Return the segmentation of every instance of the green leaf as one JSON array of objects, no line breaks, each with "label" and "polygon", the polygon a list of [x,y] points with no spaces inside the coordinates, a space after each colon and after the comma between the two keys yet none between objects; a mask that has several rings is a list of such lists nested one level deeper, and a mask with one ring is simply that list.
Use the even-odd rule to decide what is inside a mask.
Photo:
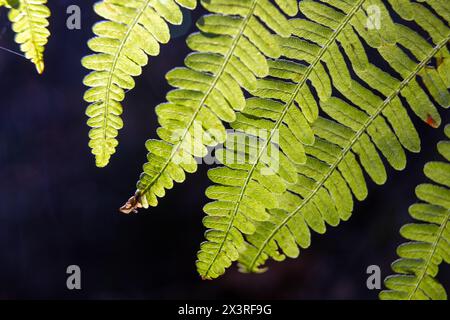
[{"label": "green leaf", "polygon": [[94,5],[95,12],[105,20],[94,25],[93,30],[96,37],[89,40],[88,45],[94,54],[84,57],[82,61],[83,67],[93,71],[85,77],[84,84],[91,88],[84,94],[84,100],[89,103],[86,113],[89,118],[88,125],[92,128],[89,133],[90,140],[89,144],[96,159],[97,167],[103,167],[108,164],[111,156],[116,152],[118,131],[123,128],[122,113],[122,102],[125,98],[126,91],[133,89],[135,85],[134,77],[138,76],[142,73],[142,69],[148,62],[148,56],[157,56],[160,51],[160,45],[168,42],[170,38],[169,24],[182,24],[182,13],[180,6],[192,9],[196,8],[196,0],[104,0]]},{"label": "green leaf", "polygon": [[450,264],[450,192],[448,188],[450,184],[450,166],[448,157],[445,162],[439,161],[430,162],[425,165],[424,173],[433,183],[419,185],[416,189],[416,196],[424,202],[412,205],[409,210],[410,215],[418,222],[405,225],[401,228],[400,232],[403,237],[410,241],[399,246],[397,252],[400,258],[392,264],[392,268],[396,275],[390,276],[385,279],[385,286],[389,289],[380,292],[380,299],[387,300],[447,300],[447,295],[445,289],[436,278],[442,260]]},{"label": "green leaf", "polygon": [[[432,126],[438,126],[441,120],[436,107],[417,81],[432,58],[438,55],[450,39],[449,28],[442,28],[442,21],[421,4],[412,4],[412,20],[417,21],[427,32],[432,27],[440,31],[432,37],[435,43],[431,44],[406,26],[394,23],[386,6],[380,1],[359,1],[348,3],[341,1],[328,1],[327,6],[319,1],[300,1],[300,10],[307,18],[290,20],[294,35],[289,38],[276,37],[281,49],[281,59],[269,61],[269,78],[257,81],[256,89],[250,92],[256,97],[248,99],[246,108],[238,116],[232,127],[251,136],[257,135],[258,130],[265,130],[269,132],[260,145],[256,157],[251,157],[250,146],[238,148],[236,144],[225,146],[227,154],[246,155],[244,163],[238,166],[219,158],[225,166],[233,170],[247,171],[241,180],[240,195],[232,210],[224,210],[221,214],[222,223],[228,226],[219,242],[202,244],[197,264],[201,275],[208,278],[219,277],[235,258],[234,251],[238,250],[241,270],[259,273],[269,258],[279,261],[287,257],[297,257],[300,251],[293,246],[308,247],[310,242],[310,231],[304,234],[297,234],[308,229],[325,234],[327,224],[333,226],[349,219],[353,210],[353,196],[358,200],[364,200],[368,192],[364,176],[364,170],[376,184],[384,184],[388,178],[381,154],[394,169],[401,170],[406,166],[406,150],[416,152],[420,151],[420,140],[406,109],[408,105],[416,115]],[[265,221],[258,221],[245,216],[255,225],[255,232],[244,236],[245,242],[235,242],[226,231],[237,231],[233,220],[239,216],[242,199],[251,192],[260,167],[270,167],[265,156],[266,149],[272,149],[274,145],[279,146],[281,159],[285,162],[275,174],[285,184],[287,191],[275,196],[279,201],[278,207],[268,206],[269,218]],[[369,61],[363,40],[377,51],[397,74],[391,75]],[[375,4],[380,10],[383,28],[368,29],[360,21],[367,21],[367,10]],[[423,81],[429,92],[436,83]],[[416,58],[406,55],[403,48],[410,50]],[[427,24],[423,23],[422,15],[427,17]],[[318,116],[320,110],[327,115]],[[297,228],[297,223],[302,223],[302,228]]]},{"label": "green leaf", "polygon": [[[226,133],[223,122],[231,122],[236,120],[236,111],[242,110],[246,104],[244,90],[250,91],[256,87],[256,78],[268,76],[269,68],[267,58],[279,58],[280,48],[272,33],[288,37],[291,33],[290,25],[283,13],[292,14],[295,0],[276,1],[281,7],[267,0],[205,0],[200,2],[209,13],[203,17],[196,23],[201,32],[188,36],[187,43],[194,52],[185,59],[185,67],[172,70],[166,76],[168,83],[177,88],[167,94],[167,102],[158,106],[156,110],[161,127],[156,132],[167,150],[163,156],[153,150],[153,144],[148,144],[148,163],[144,165],[144,171],[137,186],[137,202],[131,201],[124,206],[125,212],[144,201],[154,207],[159,203],[157,198],[165,196],[165,190],[173,187],[173,181],[181,182],[185,179],[184,172],[194,172],[198,166],[195,157],[204,157],[207,153],[207,147],[215,146],[225,141]],[[248,228],[250,224],[246,222],[242,226]],[[175,174],[180,178],[176,181]]]},{"label": "green leaf", "polygon": [[16,34],[15,39],[16,43],[20,44],[20,50],[24,53],[26,58],[30,60],[35,64],[37,72],[41,75],[44,71],[44,51],[50,35],[48,28],[49,24],[48,19],[50,16],[50,9],[46,6],[47,0],[21,0],[19,1],[4,1],[3,4],[10,8],[8,16],[9,19],[12,23],[12,29]]}]

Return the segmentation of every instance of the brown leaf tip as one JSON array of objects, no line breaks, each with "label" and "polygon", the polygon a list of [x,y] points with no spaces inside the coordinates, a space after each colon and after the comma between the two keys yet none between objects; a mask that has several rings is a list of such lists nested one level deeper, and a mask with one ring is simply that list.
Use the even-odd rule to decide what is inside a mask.
[{"label": "brown leaf tip", "polygon": [[120,212],[124,214],[129,214],[136,213],[139,211],[137,210],[143,207],[143,206],[141,202],[141,197],[138,191],[136,194],[129,199],[119,210]]},{"label": "brown leaf tip", "polygon": [[438,128],[439,125],[438,124],[434,118],[430,115],[428,115],[426,121],[426,123],[430,126],[434,128]]}]

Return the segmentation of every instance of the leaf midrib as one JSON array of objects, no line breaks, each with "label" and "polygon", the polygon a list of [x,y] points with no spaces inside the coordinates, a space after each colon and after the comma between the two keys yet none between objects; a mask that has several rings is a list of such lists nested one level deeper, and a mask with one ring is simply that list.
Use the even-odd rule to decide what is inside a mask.
[{"label": "leaf midrib", "polygon": [[[107,137],[107,127],[109,115],[109,105],[111,89],[113,76],[115,72],[119,58],[122,53],[122,51],[135,27],[138,24],[141,17],[148,6],[151,0],[147,0],[139,10],[138,13],[130,25],[115,54],[110,72],[109,73],[105,96],[105,110],[103,124],[103,137],[104,143],[106,143]],[[103,156],[104,158],[106,150],[102,148],[103,152]]]},{"label": "leaf midrib", "polygon": [[29,6],[28,0],[22,0],[25,9],[25,13],[27,17],[27,24],[29,25],[30,35],[30,40],[32,43],[33,49],[35,53],[36,59],[37,59],[36,66],[43,62],[42,56],[43,55],[39,53],[37,46],[38,48],[38,45],[35,38],[36,38],[35,34],[34,25],[30,11]]},{"label": "leaf midrib", "polygon": [[139,190],[141,195],[145,195],[145,194],[161,176],[165,171],[175,155],[179,150],[195,120],[198,114],[208,98],[215,88],[217,84],[224,72],[230,60],[231,59],[240,39],[243,35],[244,31],[246,28],[255,10],[257,4],[259,0],[254,0],[248,14],[245,18],[241,27],[236,35],[231,47],[227,54],[221,67],[215,77],[213,81],[202,99],[198,105],[197,109],[191,118],[185,130],[181,136],[180,140],[174,147],[171,154],[168,158],[161,170],[158,173],[148,184],[143,190]]},{"label": "leaf midrib", "polygon": [[293,216],[299,212],[315,195],[321,188],[354,145],[375,119],[379,116],[386,106],[388,106],[394,98],[398,96],[403,89],[409,84],[426,65],[431,58],[450,40],[450,35],[449,35],[437,45],[433,49],[427,57],[420,62],[407,78],[403,80],[395,91],[388,97],[384,101],[373,115],[369,117],[362,127],[355,135],[346,148],[344,148],[340,155],[330,168],[327,174],[322,179],[312,193],[302,201],[302,203],[285,218],[282,223],[278,225],[266,240],[264,241],[262,246],[258,248],[258,251],[251,263],[249,269],[252,270],[262,252],[271,239],[277,234],[279,230],[287,224]]}]

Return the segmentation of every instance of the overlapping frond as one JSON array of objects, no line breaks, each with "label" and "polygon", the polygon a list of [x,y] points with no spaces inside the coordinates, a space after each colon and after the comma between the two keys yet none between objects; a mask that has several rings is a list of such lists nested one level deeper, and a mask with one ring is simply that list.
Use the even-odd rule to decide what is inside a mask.
[{"label": "overlapping frond", "polygon": [[183,16],[180,6],[192,9],[196,7],[196,0],[103,0],[94,6],[95,13],[107,20],[94,24],[93,31],[96,36],[88,42],[88,46],[95,54],[87,56],[82,60],[83,67],[93,71],[85,77],[84,84],[89,87],[84,96],[85,101],[89,103],[86,113],[89,117],[88,125],[92,128],[89,133],[90,140],[89,144],[96,159],[97,166],[102,167],[107,165],[118,144],[118,131],[123,127],[122,114],[122,102],[125,97],[125,92],[134,88],[135,82],[133,78],[140,75],[144,66],[148,64],[148,56],[157,56],[160,51],[160,44],[168,43],[170,36],[169,23],[176,25],[181,24]]},{"label": "overlapping frond", "polygon": [[8,18],[12,23],[12,30],[16,33],[15,40],[20,46],[20,50],[25,54],[25,57],[33,62],[39,74],[43,73],[44,69],[44,51],[50,35],[48,28],[49,24],[48,19],[50,16],[50,9],[46,6],[47,0],[7,0],[0,2],[0,6],[4,5],[9,8]]},{"label": "overlapping frond", "polygon": [[[249,145],[232,143],[221,152],[229,156],[220,158],[225,167],[212,170],[211,179],[216,185],[207,190],[207,195],[214,201],[206,206],[205,226],[210,229],[206,234],[207,241],[201,245],[197,264],[199,273],[206,278],[218,277],[238,257],[243,271],[259,272],[268,258],[279,260],[299,256],[299,247],[309,247],[311,230],[321,233],[326,232],[326,224],[333,226],[350,217],[353,207],[353,195],[359,200],[366,198],[367,190],[363,169],[377,184],[383,184],[387,178],[381,153],[393,168],[401,171],[406,165],[405,149],[415,152],[420,151],[420,139],[406,111],[408,106],[424,121],[436,128],[440,123],[440,116],[433,102],[447,108],[450,97],[447,84],[442,76],[449,72],[446,45],[450,38],[448,10],[443,12],[444,21],[424,5],[407,1],[389,1],[393,9],[403,18],[417,23],[432,38],[433,44],[404,24],[394,23],[386,6],[380,1],[373,0],[347,1],[317,1],[305,0],[300,2],[300,11],[308,19],[292,19],[293,36],[289,38],[277,38],[283,58],[269,62],[271,78],[257,81],[257,86],[243,111],[239,113],[232,127],[248,134],[258,136],[257,155],[253,156]],[[276,193],[260,180],[260,168],[282,162],[289,164],[279,166],[280,170],[272,173],[271,179],[283,182]],[[390,66],[392,75],[370,61],[366,52],[368,47],[375,49]],[[382,28],[367,26],[373,8],[377,10]],[[254,194],[261,194],[257,188],[270,192],[276,201],[258,201]],[[274,146],[279,146],[279,161],[266,162]],[[247,202],[259,203],[259,211],[264,214],[252,215]],[[244,160],[237,164],[231,160],[230,152]],[[444,57],[434,67],[428,64],[438,56]],[[318,117],[320,108],[329,118]],[[260,135],[261,129],[269,134]]]},{"label": "overlapping frond", "polygon": [[202,17],[197,25],[201,32],[190,35],[187,41],[189,47],[195,51],[186,58],[185,63],[186,67],[174,69],[167,74],[168,82],[177,89],[168,93],[167,102],[158,106],[156,110],[161,127],[156,131],[161,140],[149,140],[146,145],[149,151],[148,162],[144,166],[144,171],[137,186],[137,194],[122,208],[122,212],[130,212],[141,206],[157,206],[157,197],[163,197],[167,189],[171,189],[174,182],[184,182],[186,172],[193,172],[197,169],[196,157],[204,157],[207,153],[207,146],[214,146],[225,141],[226,132],[222,122],[231,122],[236,119],[235,112],[245,107],[244,89],[250,91],[256,89],[256,78],[266,76],[269,71],[266,57],[275,58],[280,57],[280,48],[272,33],[286,37],[291,35],[291,28],[283,13],[294,16],[298,11],[295,0],[277,0],[273,2],[266,0],[203,0],[202,4],[211,14]]},{"label": "overlapping frond", "polygon": [[[450,141],[446,140],[438,144],[439,153],[444,157],[446,161],[435,161],[427,163],[424,169],[424,173],[433,182],[420,185],[416,188],[416,195],[423,202],[412,205],[409,209],[409,213],[417,222],[405,225],[401,228],[400,232],[403,237],[410,241],[399,246],[397,252],[400,258],[392,264],[392,269],[397,274],[385,278],[385,285],[390,290],[385,290],[380,293],[380,299],[387,300],[447,300],[447,295],[445,289],[436,278],[439,270],[439,266],[444,260],[448,265],[450,261],[450,226],[449,222],[450,214]],[[446,136],[450,139],[450,126],[446,125],[445,132]]]}]

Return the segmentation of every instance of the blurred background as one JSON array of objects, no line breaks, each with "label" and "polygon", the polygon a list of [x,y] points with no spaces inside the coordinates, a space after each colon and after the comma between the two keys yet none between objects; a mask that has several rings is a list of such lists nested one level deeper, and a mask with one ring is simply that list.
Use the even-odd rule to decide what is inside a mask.
[{"label": "blurred background", "polygon": [[[201,281],[195,270],[196,253],[203,238],[202,208],[206,201],[204,192],[209,183],[205,165],[184,184],[176,186],[160,203],[160,207],[129,216],[119,215],[118,208],[132,195],[146,155],[144,144],[148,138],[155,138],[157,125],[154,107],[164,101],[169,88],[164,77],[167,70],[182,65],[188,49],[183,38],[196,29],[194,23],[203,12],[200,8],[193,13],[186,12],[184,25],[172,29],[175,39],[163,47],[159,57],[153,58],[124,102],[124,128],[120,134],[120,145],[108,168],[96,169],[88,146],[83,79],[86,73],[79,60],[89,52],[85,42],[92,36],[91,27],[98,19],[92,9],[93,0],[73,1],[50,1],[52,35],[46,50],[46,71],[39,77],[31,63],[21,57],[0,49],[0,299],[40,299],[53,298],[76,299],[203,299],[230,298],[261,299],[377,299],[378,290],[368,291],[366,270],[369,265],[380,265],[383,278],[391,273],[389,264],[396,259],[395,248],[403,241],[398,232],[400,227],[410,220],[406,210],[415,200],[414,187],[425,180],[422,170],[425,163],[436,158],[435,145],[443,136],[442,130],[434,130],[413,118],[423,140],[423,149],[421,155],[409,154],[408,165],[404,172],[389,171],[389,182],[382,187],[369,183],[369,199],[356,205],[353,217],[335,229],[330,227],[325,236],[314,235],[311,249],[302,251],[300,259],[268,264],[269,271],[260,275],[240,274],[234,265],[219,281]],[[15,51],[19,51],[4,8],[0,12],[0,46]],[[73,264],[79,265],[82,271],[82,290],[69,291],[66,287],[66,267]],[[67,30],[66,25],[66,9],[71,3],[81,6],[82,30]],[[438,279],[447,287],[450,282],[449,267],[443,267]]]}]

